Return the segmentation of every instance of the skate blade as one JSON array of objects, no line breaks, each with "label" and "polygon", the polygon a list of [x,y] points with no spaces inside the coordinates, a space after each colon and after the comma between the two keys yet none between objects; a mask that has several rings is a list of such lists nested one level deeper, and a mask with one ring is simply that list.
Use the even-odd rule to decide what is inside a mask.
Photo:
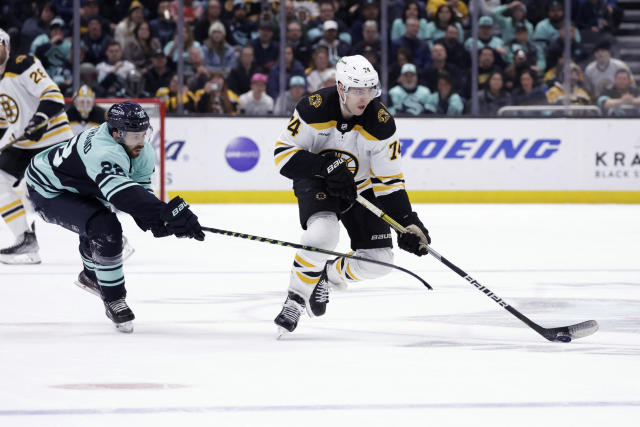
[{"label": "skate blade", "polygon": [[116,328],[119,332],[126,333],[132,333],[133,331],[133,323],[132,321],[128,321],[126,322],[121,323],[117,324],[114,324]]},{"label": "skate blade", "polygon": [[130,258],[134,253],[135,249],[129,244],[127,239],[123,238],[124,243],[123,241],[122,260],[123,262]]},{"label": "skate blade", "polygon": [[291,334],[292,332],[280,326],[278,326],[277,330],[277,334],[276,339],[279,340]]},{"label": "skate blade", "polygon": [[25,254],[14,255],[8,256],[0,256],[0,263],[11,265],[17,265],[40,264],[41,260],[38,253],[27,253]]},{"label": "skate blade", "polygon": [[92,294],[101,298],[101,294],[98,291],[91,287],[86,286],[79,281],[77,280],[73,283],[82,289]]}]

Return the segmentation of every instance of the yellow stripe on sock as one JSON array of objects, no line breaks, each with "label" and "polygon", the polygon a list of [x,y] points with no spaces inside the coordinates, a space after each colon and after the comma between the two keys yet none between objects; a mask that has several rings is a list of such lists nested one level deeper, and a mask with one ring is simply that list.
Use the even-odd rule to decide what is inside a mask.
[{"label": "yellow stripe on sock", "polygon": [[7,223],[25,214],[27,212],[23,209],[21,210],[15,214],[5,219],[5,223],[6,221]]},{"label": "yellow stripe on sock", "polygon": [[310,278],[303,275],[299,272],[296,272],[297,275],[300,280],[305,283],[310,284],[315,284],[318,282],[318,278]]},{"label": "yellow stripe on sock", "polygon": [[354,275],[350,269],[349,263],[348,265],[347,263],[346,271],[353,280],[359,281],[361,279],[359,279]]},{"label": "yellow stripe on sock", "polygon": [[306,267],[310,267],[312,268],[316,267],[315,265],[308,262],[303,259],[297,254],[296,253],[295,259],[297,262]]},{"label": "yellow stripe on sock", "polygon": [[21,203],[21,200],[19,199],[3,207],[0,207],[0,213],[7,211]]}]

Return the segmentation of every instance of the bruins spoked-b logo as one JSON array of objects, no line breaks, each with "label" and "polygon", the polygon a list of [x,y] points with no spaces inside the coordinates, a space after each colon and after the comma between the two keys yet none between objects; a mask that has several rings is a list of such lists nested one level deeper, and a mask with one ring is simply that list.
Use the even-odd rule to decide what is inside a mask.
[{"label": "bruins spoked-b logo", "polygon": [[320,155],[327,157],[334,156],[334,157],[343,159],[347,166],[349,170],[354,176],[357,175],[359,168],[359,163],[357,157],[350,153],[345,151],[333,149],[327,149],[319,152]]},{"label": "bruins spoked-b logo", "polygon": [[309,97],[309,101],[310,105],[316,108],[319,108],[322,103],[322,99],[321,95],[317,94],[314,94]]},{"label": "bruins spoked-b logo", "polygon": [[379,122],[384,123],[388,122],[389,118],[390,120],[390,115],[385,109],[381,108],[382,109],[379,109],[377,117],[378,117]]},{"label": "bruins spoked-b logo", "polygon": [[13,98],[6,94],[0,94],[0,107],[2,110],[7,121],[11,123],[15,123],[19,117],[19,108],[17,102]]}]

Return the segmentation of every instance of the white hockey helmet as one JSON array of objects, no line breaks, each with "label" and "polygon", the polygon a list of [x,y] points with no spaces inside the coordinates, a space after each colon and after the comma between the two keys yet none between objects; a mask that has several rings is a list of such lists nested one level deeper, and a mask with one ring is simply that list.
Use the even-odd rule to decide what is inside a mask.
[{"label": "white hockey helmet", "polygon": [[78,111],[83,119],[87,119],[90,113],[94,106],[95,102],[95,94],[93,90],[87,85],[82,85],[77,91],[74,95],[74,99],[73,102],[75,107]]},{"label": "white hockey helmet", "polygon": [[341,58],[336,65],[336,83],[342,84],[345,94],[352,88],[371,88],[371,99],[380,96],[381,90],[378,74],[373,66],[366,58],[361,55],[355,55],[351,56],[346,56]]},{"label": "white hockey helmet", "polygon": [[8,50],[10,47],[10,37],[8,33],[2,29],[0,27],[0,44],[3,44]]}]

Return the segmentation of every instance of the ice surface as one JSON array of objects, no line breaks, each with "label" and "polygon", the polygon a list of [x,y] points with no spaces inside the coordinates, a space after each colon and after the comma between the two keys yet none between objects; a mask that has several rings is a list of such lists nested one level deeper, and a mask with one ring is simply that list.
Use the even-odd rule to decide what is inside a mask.
[{"label": "ice surface", "polygon": [[[124,335],[113,328],[97,298],[72,284],[80,269],[76,235],[37,220],[43,264],[35,266],[0,266],[0,426],[328,426],[356,425],[377,426],[638,426],[640,411],[640,205],[463,205],[416,205],[416,209],[432,234],[434,248],[534,321],[546,327],[563,326],[590,319],[598,320],[601,329],[594,335],[565,344],[550,343],[434,259],[396,252],[396,263],[420,274],[436,288],[429,292],[413,278],[400,272],[332,294],[326,316],[315,319],[304,318],[295,333],[277,341],[274,320],[284,299],[294,250],[210,233],[205,242],[153,237],[140,231],[126,215],[121,217],[126,235],[137,251],[125,265],[129,303],[136,315],[134,334]],[[296,205],[199,205],[193,206],[203,225],[297,242],[300,235]],[[9,232],[1,228],[0,246],[10,243]],[[350,250],[345,232],[337,250]]]}]

